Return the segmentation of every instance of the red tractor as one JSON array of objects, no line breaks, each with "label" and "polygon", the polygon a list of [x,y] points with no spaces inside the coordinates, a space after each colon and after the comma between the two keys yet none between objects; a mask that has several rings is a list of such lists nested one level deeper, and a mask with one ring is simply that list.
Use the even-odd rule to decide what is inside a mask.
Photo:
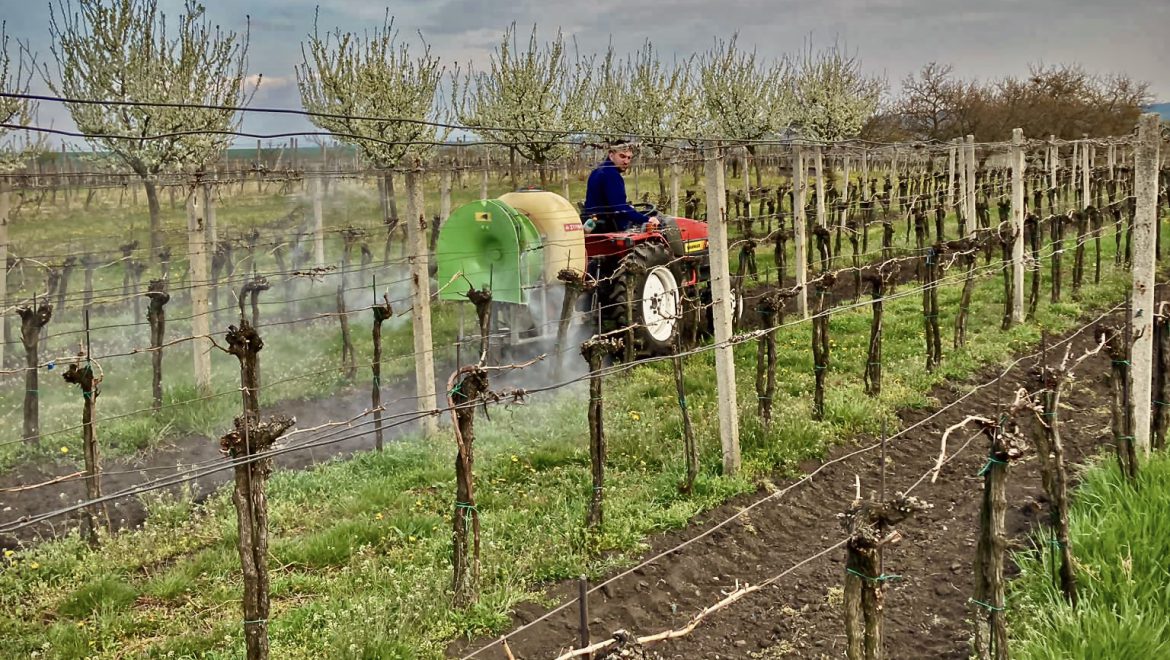
[{"label": "red tractor", "polygon": [[684,218],[666,218],[659,227],[625,232],[584,232],[579,214],[568,200],[552,192],[529,189],[505,194],[499,198],[474,201],[455,210],[441,227],[436,249],[437,274],[441,299],[464,300],[469,289],[490,289],[497,309],[496,331],[509,333],[513,342],[554,334],[565,287],[557,278],[565,268],[580,272],[597,283],[581,310],[591,317],[590,333],[611,331],[632,326],[637,355],[668,354],[673,348],[676,335],[695,324],[705,330],[709,325],[710,282],[706,223]]}]

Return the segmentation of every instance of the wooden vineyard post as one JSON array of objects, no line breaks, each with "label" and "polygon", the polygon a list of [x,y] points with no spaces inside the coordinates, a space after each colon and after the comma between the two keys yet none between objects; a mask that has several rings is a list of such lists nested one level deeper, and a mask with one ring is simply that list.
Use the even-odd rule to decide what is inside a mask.
[{"label": "wooden vineyard post", "polygon": [[357,368],[355,350],[350,336],[349,315],[345,298],[350,261],[353,247],[364,234],[364,230],[348,227],[341,232],[343,240],[343,247],[340,272],[336,293],[336,305],[342,340],[341,357],[342,365],[347,379],[352,380],[356,375]]},{"label": "wooden vineyard post", "polygon": [[1167,312],[1167,303],[1163,302],[1154,321],[1154,380],[1152,396],[1152,427],[1151,448],[1162,449],[1167,446],[1167,434],[1170,427],[1170,324],[1170,316]]},{"label": "wooden vineyard post", "polygon": [[953,346],[957,350],[965,346],[966,336],[966,323],[970,311],[975,283],[975,270],[977,258],[977,245],[973,240],[965,238],[950,244],[957,252],[958,262],[965,270],[964,282],[958,311],[956,318],[954,340]]},{"label": "wooden vineyard post", "polygon": [[880,396],[882,380],[882,342],[885,287],[891,273],[883,266],[876,269],[868,271],[864,277],[865,282],[871,285],[872,297],[872,317],[870,339],[868,345],[867,358],[864,374],[865,391],[867,395],[875,397]]},{"label": "wooden vineyard post", "polygon": [[1064,226],[1065,216],[1061,214],[1056,214],[1049,217],[1052,247],[1051,270],[1051,277],[1052,281],[1050,299],[1053,304],[1061,301],[1062,265],[1064,246]]},{"label": "wooden vineyard post", "polygon": [[1085,212],[1078,209],[1071,212],[1070,216],[1074,224],[1076,239],[1075,244],[1072,277],[1072,290],[1074,299],[1078,298],[1084,279],[1086,242],[1087,238],[1087,217]]},{"label": "wooden vineyard post", "polygon": [[[421,181],[421,170],[412,167],[406,172],[407,204],[407,238],[406,253],[411,273],[411,300],[413,345],[415,358],[415,374],[418,412],[431,412],[436,410],[434,357],[431,318],[429,259],[425,243],[426,222]],[[429,414],[421,420],[424,432],[429,435],[437,432],[437,419]]]},{"label": "wooden vineyard post", "polygon": [[1031,257],[1031,263],[1029,267],[1031,274],[1029,298],[1025,318],[1030,321],[1035,318],[1041,291],[1042,278],[1041,257],[1041,238],[1040,217],[1035,214],[1029,214],[1025,219],[1025,234]]},{"label": "wooden vineyard post", "polygon": [[1135,210],[1131,233],[1133,237],[1132,288],[1133,303],[1132,328],[1134,342],[1132,347],[1133,373],[1133,390],[1134,442],[1139,454],[1148,458],[1150,448],[1153,335],[1156,247],[1156,231],[1159,225],[1158,210],[1159,147],[1162,141],[1160,118],[1155,112],[1141,115],[1135,165],[1134,188]]},{"label": "wooden vineyard post", "polygon": [[25,368],[25,392],[23,410],[23,441],[28,444],[39,444],[39,385],[38,381],[39,365],[39,346],[41,330],[48,324],[52,317],[52,306],[46,303],[37,304],[35,295],[31,306],[20,306],[16,310],[21,319],[21,339],[26,353]]},{"label": "wooden vineyard post", "polygon": [[777,315],[783,315],[784,298],[780,291],[771,291],[761,296],[757,304],[757,308],[763,333],[758,340],[755,385],[757,397],[757,409],[764,427],[770,426],[773,395],[775,391],[776,345],[775,335],[777,326]]},{"label": "wooden vineyard post", "polygon": [[835,282],[835,275],[831,272],[826,272],[819,277],[816,283],[816,312],[813,318],[813,338],[812,343],[814,367],[814,391],[813,418],[819,421],[823,419],[824,413],[824,387],[830,356],[829,319],[831,304],[828,300],[832,287]]},{"label": "wooden vineyard post", "polygon": [[559,381],[563,373],[568,336],[573,314],[577,301],[582,293],[592,290],[595,286],[595,282],[585,277],[584,273],[570,268],[559,270],[557,279],[564,284],[564,293],[560,318],[558,322],[556,340],[554,352],[554,380]]},{"label": "wooden vineyard post", "polygon": [[[372,308],[373,314],[372,339],[373,349],[373,358],[371,364],[372,375],[371,404],[374,418],[375,436],[375,447],[377,451],[383,451],[382,405],[381,398],[382,329],[383,322],[391,317],[393,312],[387,294],[383,294],[383,304],[377,304],[376,299]],[[374,287],[376,295],[376,281]]]},{"label": "wooden vineyard post", "polygon": [[444,169],[440,174],[440,193],[439,212],[430,231],[428,250],[433,253],[436,249],[438,238],[442,224],[449,218],[451,211],[452,174],[450,169]]},{"label": "wooden vineyard post", "polygon": [[1015,319],[1013,305],[1015,297],[1015,278],[1011,268],[1012,260],[1012,251],[1016,242],[1011,234],[1012,227],[1008,225],[1000,225],[999,229],[995,234],[1002,249],[1002,264],[1001,268],[1004,284],[1004,296],[1001,329],[1006,331],[1012,327]]},{"label": "wooden vineyard post", "polygon": [[1097,329],[1095,336],[1099,343],[1104,343],[1105,349],[1111,360],[1110,384],[1111,388],[1111,428],[1115,443],[1119,466],[1124,477],[1131,481],[1136,480],[1138,468],[1135,435],[1134,406],[1131,377],[1131,345],[1125,332],[1117,328],[1102,326]]},{"label": "wooden vineyard post", "polygon": [[922,267],[923,275],[923,314],[926,344],[926,370],[931,373],[941,362],[941,337],[939,325],[939,312],[937,291],[938,285],[939,261],[942,255],[942,245],[934,245],[924,255]]},{"label": "wooden vineyard post", "polygon": [[682,355],[682,333],[676,333],[675,340],[675,353],[672,357],[673,371],[683,430],[684,448],[684,455],[686,466],[686,474],[684,482],[679,486],[680,493],[689,494],[693,491],[694,484],[698,474],[700,456],[689,412],[686,402],[686,393]]},{"label": "wooden vineyard post", "polygon": [[457,451],[455,463],[456,493],[453,520],[453,605],[459,609],[476,602],[480,567],[480,525],[474,490],[474,419],[476,402],[488,391],[488,373],[478,365],[466,365],[453,372],[448,380],[447,403],[453,419]]},{"label": "wooden vineyard post", "polygon": [[1072,375],[1072,369],[1085,359],[1101,350],[1100,344],[1095,350],[1088,351],[1070,366],[1068,351],[1059,366],[1052,367],[1044,364],[1034,373],[1036,383],[1039,387],[1039,406],[1033,410],[1037,420],[1036,430],[1037,449],[1044,477],[1044,487],[1052,504],[1051,517],[1054,573],[1058,554],[1060,559],[1057,582],[1069,604],[1075,607],[1078,599],[1074,563],[1069,542],[1069,510],[1068,483],[1063,444],[1060,432],[1060,403],[1063,386]]},{"label": "wooden vineyard post", "polygon": [[191,192],[187,199],[188,241],[189,250],[192,315],[192,334],[195,338],[192,345],[194,382],[197,394],[203,396],[211,394],[210,323],[208,289],[207,229],[203,219],[197,193]]},{"label": "wooden vineyard post", "polygon": [[850,536],[846,544],[846,573],[844,579],[844,616],[847,637],[846,656],[850,660],[881,660],[884,656],[883,604],[885,595],[885,583],[901,577],[884,573],[882,556],[884,547],[897,542],[902,537],[892,527],[916,512],[927,509],[928,505],[914,497],[900,497],[888,502],[854,500],[841,522]]},{"label": "wooden vineyard post", "polygon": [[267,567],[268,545],[268,524],[265,485],[271,470],[271,459],[264,456],[280,436],[295,424],[295,419],[282,416],[273,417],[261,423],[259,413],[259,352],[263,347],[263,340],[246,319],[242,319],[239,327],[230,326],[226,335],[227,351],[236,356],[240,364],[243,413],[235,418],[232,431],[220,438],[220,450],[229,456],[234,466],[234,486],[232,498],[237,514],[239,555],[241,560],[244,588],[243,604],[245,645],[248,660],[265,660],[268,656],[269,580]]},{"label": "wooden vineyard post", "polygon": [[[101,374],[95,375],[87,349],[80,354],[85,360],[84,367],[77,363],[71,364],[68,369],[62,376],[65,382],[78,385],[83,397],[83,408],[82,419],[86,496],[89,501],[98,500],[101,496],[101,481],[99,451],[96,435],[96,401],[100,392]],[[85,508],[83,512],[81,535],[92,548],[99,544],[98,526],[110,532],[110,521],[104,504],[97,504]]]},{"label": "wooden vineyard post", "polygon": [[[983,432],[989,437],[991,444],[987,462],[979,472],[984,484],[980,518],[980,533],[975,561],[975,592],[968,602],[976,607],[974,643],[976,657],[982,659],[1007,660],[1008,656],[1007,631],[1005,616],[1005,593],[1004,570],[1007,541],[1005,528],[1007,468],[1010,462],[1022,457],[1025,446],[1013,418],[1017,404],[1013,404],[1013,410],[999,423],[983,420]],[[1009,424],[1013,431],[1008,432]]]},{"label": "wooden vineyard post", "polygon": [[77,256],[69,255],[62,262],[59,269],[60,277],[56,291],[57,299],[57,310],[59,314],[64,310],[67,297],[68,284],[72,272],[77,264]]},{"label": "wooden vineyard post", "polygon": [[784,217],[782,213],[778,213],[776,219],[776,229],[774,235],[775,244],[774,247],[774,264],[776,269],[777,287],[785,287],[785,278],[787,270],[787,247],[788,241],[794,236],[790,230],[785,229],[784,222]]},{"label": "wooden vineyard post", "polygon": [[170,301],[170,296],[166,290],[166,281],[162,279],[150,280],[146,294],[149,300],[147,315],[150,331],[152,366],[152,409],[156,412],[161,409],[163,396],[162,381],[162,365],[163,351],[162,347],[165,335],[166,319],[165,305]]},{"label": "wooden vineyard post", "polygon": [[706,155],[707,200],[711,281],[714,327],[716,374],[720,436],[722,451],[724,476],[731,476],[737,473],[740,467],[739,427],[733,347],[731,343],[734,311],[729,267],[728,244],[728,226],[724,195],[724,169],[719,147],[710,147]]},{"label": "wooden vineyard post", "polygon": [[606,442],[603,425],[603,377],[600,372],[603,360],[608,355],[613,355],[622,349],[622,340],[615,338],[599,338],[593,337],[581,345],[581,353],[588,363],[590,371],[590,394],[588,416],[590,435],[590,450],[592,481],[592,491],[586,523],[588,529],[595,533],[600,532],[603,522],[603,506],[604,470],[606,458]]}]

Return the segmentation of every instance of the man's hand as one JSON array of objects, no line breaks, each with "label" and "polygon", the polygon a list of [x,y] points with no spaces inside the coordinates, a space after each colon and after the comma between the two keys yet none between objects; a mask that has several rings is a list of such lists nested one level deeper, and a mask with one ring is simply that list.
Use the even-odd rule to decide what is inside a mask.
[{"label": "man's hand", "polygon": [[660,224],[659,219],[655,216],[651,216],[648,220],[646,224],[646,230],[657,230]]}]

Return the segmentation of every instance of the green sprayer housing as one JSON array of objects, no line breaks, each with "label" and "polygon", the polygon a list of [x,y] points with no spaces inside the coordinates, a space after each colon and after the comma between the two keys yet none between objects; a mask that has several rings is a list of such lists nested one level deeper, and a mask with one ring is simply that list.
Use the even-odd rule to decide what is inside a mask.
[{"label": "green sprayer housing", "polygon": [[441,300],[465,300],[469,288],[490,289],[494,301],[527,305],[528,291],[540,284],[543,267],[542,243],[540,233],[529,218],[508,204],[496,199],[472,201],[454,210],[443,225],[436,246],[437,276]]}]

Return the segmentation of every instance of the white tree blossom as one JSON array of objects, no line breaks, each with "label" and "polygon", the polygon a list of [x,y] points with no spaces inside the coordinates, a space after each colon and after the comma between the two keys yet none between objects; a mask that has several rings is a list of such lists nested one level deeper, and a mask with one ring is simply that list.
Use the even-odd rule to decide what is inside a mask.
[{"label": "white tree blossom", "polygon": [[846,54],[835,44],[829,48],[814,52],[810,44],[791,83],[793,103],[793,123],[802,129],[806,137],[830,141],[835,141],[856,136],[877,108],[886,87],[885,79],[864,75],[859,56]]},{"label": "white tree blossom", "polygon": [[[785,60],[767,64],[759,61],[755,52],[740,51],[737,45],[737,34],[728,41],[720,40],[700,58],[699,92],[706,110],[706,121],[699,126],[706,136],[729,142],[744,142],[749,154],[755,156],[756,146],[752,142],[776,133],[789,126],[790,108],[790,68]],[[761,186],[761,174],[757,161],[755,174],[757,187]]]},{"label": "white tree blossom", "polygon": [[714,46],[700,57],[699,89],[706,111],[708,122],[704,129],[710,137],[731,141],[746,141],[757,140],[786,127],[790,105],[787,93],[788,67],[784,61],[769,64],[759,61],[755,52],[740,51],[737,45],[737,36],[733,35],[730,40],[717,40]]},{"label": "white tree blossom", "polygon": [[[6,23],[0,21],[0,91],[15,94],[27,94],[34,66],[31,59],[26,63],[23,50],[18,51],[14,69],[13,62],[8,50],[9,40],[6,31]],[[0,171],[10,171],[16,169],[26,162],[36,146],[42,141],[28,133],[13,130],[0,126]],[[27,99],[8,97],[0,97],[0,124],[27,126],[31,124],[36,110],[36,104]]]},{"label": "white tree blossom", "polygon": [[[240,35],[209,24],[202,5],[186,0],[174,34],[168,32],[167,17],[159,10],[157,0],[78,0],[76,10],[71,0],[60,0],[50,7],[50,32],[59,78],[55,79],[44,69],[45,82],[56,95],[77,101],[64,103],[80,131],[93,146],[112,153],[143,180],[150,209],[152,254],[161,246],[160,211],[155,183],[158,173],[180,169],[199,170],[215,160],[232,141],[240,120],[236,110],[197,106],[239,107],[247,104],[259,83],[246,84],[248,33]],[[119,101],[162,105],[122,105]]]},{"label": "white tree blossom", "polygon": [[443,71],[438,58],[432,55],[429,45],[424,41],[421,54],[413,56],[407,44],[398,42],[393,18],[387,13],[382,26],[362,35],[335,30],[322,36],[315,27],[309,41],[302,43],[303,63],[296,70],[303,106],[309,111],[339,116],[311,116],[311,122],[332,133],[337,140],[357,146],[371,164],[378,168],[394,168],[406,157],[422,157],[431,151],[435,143],[444,140],[448,133],[435,125],[439,118],[437,97]]},{"label": "white tree blossom", "polygon": [[539,166],[542,185],[547,183],[547,163],[569,153],[567,141],[580,131],[588,118],[591,86],[592,62],[578,57],[571,59],[566,50],[563,36],[559,29],[554,40],[542,46],[538,41],[534,25],[526,50],[521,51],[516,38],[516,27],[514,22],[506,31],[498,47],[492,52],[488,71],[475,72],[470,70],[462,77],[458,70],[451,76],[457,120],[485,140],[503,142],[520,155]]},{"label": "white tree blossom", "polygon": [[693,57],[671,66],[664,65],[648,39],[637,53],[619,61],[611,44],[599,67],[594,107],[595,121],[603,138],[610,140],[621,137],[633,139],[656,157],[660,194],[666,196],[661,158],[669,144],[680,142],[680,137],[692,136],[698,131],[700,110],[697,94],[692,92],[690,74]]}]

